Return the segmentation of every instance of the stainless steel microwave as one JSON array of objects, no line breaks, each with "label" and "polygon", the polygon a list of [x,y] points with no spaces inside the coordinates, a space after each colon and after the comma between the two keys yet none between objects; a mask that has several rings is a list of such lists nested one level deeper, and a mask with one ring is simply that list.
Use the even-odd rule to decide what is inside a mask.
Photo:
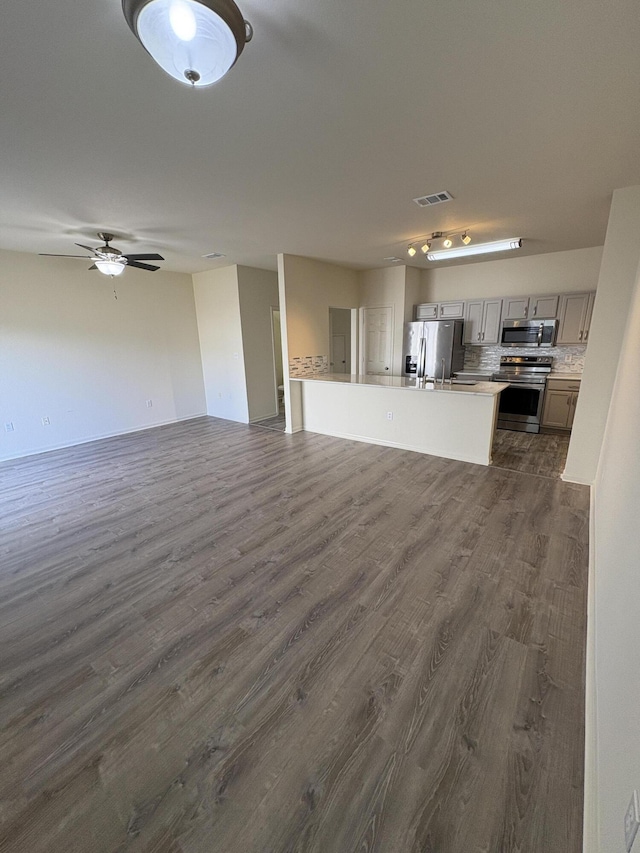
[{"label": "stainless steel microwave", "polygon": [[501,346],[534,347],[551,347],[555,345],[558,323],[557,319],[546,319],[544,320],[509,320],[503,321],[501,339]]}]

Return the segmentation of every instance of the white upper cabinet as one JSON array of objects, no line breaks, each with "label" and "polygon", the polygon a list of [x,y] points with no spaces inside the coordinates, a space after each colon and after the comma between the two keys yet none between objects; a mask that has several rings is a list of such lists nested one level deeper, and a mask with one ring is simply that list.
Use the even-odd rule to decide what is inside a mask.
[{"label": "white upper cabinet", "polygon": [[468,301],[465,308],[464,339],[465,344],[479,346],[497,344],[499,340],[500,334],[502,303],[501,299]]},{"label": "white upper cabinet", "polygon": [[557,316],[559,295],[548,295],[546,296],[538,296],[530,297],[529,302],[529,314],[528,319],[555,319]]},{"label": "white upper cabinet", "polygon": [[529,297],[512,297],[503,299],[503,320],[512,320],[527,319],[529,310]]},{"label": "white upper cabinet", "polygon": [[438,315],[439,307],[438,303],[428,303],[424,304],[416,305],[416,320],[433,320],[438,319]]},{"label": "white upper cabinet", "polygon": [[587,343],[595,293],[591,292],[577,293],[565,294],[560,297],[559,326],[556,343],[561,345],[574,344],[582,344]]},{"label": "white upper cabinet", "polygon": [[464,319],[464,301],[457,301],[452,301],[436,303],[429,303],[421,304],[416,306],[416,320],[455,319]]},{"label": "white upper cabinet", "polygon": [[553,319],[557,317],[558,303],[558,295],[551,295],[549,296],[513,297],[508,297],[503,300],[503,320],[540,319]]}]

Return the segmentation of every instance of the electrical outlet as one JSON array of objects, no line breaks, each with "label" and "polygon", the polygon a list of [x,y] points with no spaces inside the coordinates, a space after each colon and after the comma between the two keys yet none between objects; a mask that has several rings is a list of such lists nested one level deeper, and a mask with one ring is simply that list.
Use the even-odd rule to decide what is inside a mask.
[{"label": "electrical outlet", "polygon": [[147,408],[151,408],[153,404],[151,399],[150,399],[146,401],[146,404]]},{"label": "electrical outlet", "polygon": [[5,432],[13,432],[14,430],[14,426],[13,422],[6,422],[5,425]]},{"label": "electrical outlet", "polygon": [[626,851],[630,853],[632,847],[637,833],[640,826],[640,813],[637,790],[634,790],[624,818],[624,824]]},{"label": "electrical outlet", "polygon": [[565,363],[572,363],[573,358],[571,354],[566,354],[564,358]]},{"label": "electrical outlet", "polygon": [[386,416],[389,421],[393,420],[393,412],[387,412]]},{"label": "electrical outlet", "polygon": [[50,425],[50,418],[47,416],[45,416],[41,418],[41,421],[43,426],[47,426]]}]

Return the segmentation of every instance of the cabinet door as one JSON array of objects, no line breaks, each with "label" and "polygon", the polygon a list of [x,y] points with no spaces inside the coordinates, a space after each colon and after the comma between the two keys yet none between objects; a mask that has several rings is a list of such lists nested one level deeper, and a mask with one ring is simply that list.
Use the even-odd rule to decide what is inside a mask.
[{"label": "cabinet door", "polygon": [[575,396],[574,392],[566,391],[547,389],[545,395],[545,401],[543,411],[542,426],[567,429],[569,425],[569,420],[571,413],[571,400]]},{"label": "cabinet door", "polygon": [[547,296],[531,297],[530,302],[530,318],[533,319],[539,318],[544,319],[553,319],[557,317],[558,303],[558,295]]},{"label": "cabinet door", "polygon": [[504,299],[504,305],[503,320],[512,320],[527,319],[529,311],[529,297],[514,297]]},{"label": "cabinet door", "polygon": [[438,318],[441,319],[464,319],[464,309],[465,303],[462,301],[453,301],[449,302],[440,303],[439,307]]},{"label": "cabinet door", "polygon": [[466,302],[465,310],[464,333],[463,343],[469,345],[480,345],[482,332],[483,310],[484,305],[483,301]]},{"label": "cabinet door", "polygon": [[498,344],[500,337],[502,300],[485,300],[484,304],[481,341],[483,345]]},{"label": "cabinet door", "polygon": [[428,304],[421,304],[416,306],[416,320],[433,320],[438,319],[438,315],[439,305],[436,303],[430,303]]},{"label": "cabinet door", "polygon": [[585,321],[583,338],[583,342],[587,342],[589,335],[590,327],[594,304],[596,294],[592,291],[589,296]]},{"label": "cabinet door", "polygon": [[585,324],[587,318],[591,293],[576,293],[574,294],[565,294],[560,297],[560,305],[559,328],[557,339],[557,344],[577,344],[584,343]]}]

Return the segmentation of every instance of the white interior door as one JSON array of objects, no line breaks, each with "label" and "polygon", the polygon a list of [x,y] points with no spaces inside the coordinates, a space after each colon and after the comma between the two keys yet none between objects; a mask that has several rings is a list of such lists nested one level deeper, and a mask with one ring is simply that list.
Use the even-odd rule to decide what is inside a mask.
[{"label": "white interior door", "polygon": [[341,334],[332,336],[330,373],[347,373],[346,365],[347,361],[346,344],[346,336]]},{"label": "white interior door", "polygon": [[393,343],[393,306],[375,308],[364,308],[364,353],[363,361],[366,374],[391,374]]}]

